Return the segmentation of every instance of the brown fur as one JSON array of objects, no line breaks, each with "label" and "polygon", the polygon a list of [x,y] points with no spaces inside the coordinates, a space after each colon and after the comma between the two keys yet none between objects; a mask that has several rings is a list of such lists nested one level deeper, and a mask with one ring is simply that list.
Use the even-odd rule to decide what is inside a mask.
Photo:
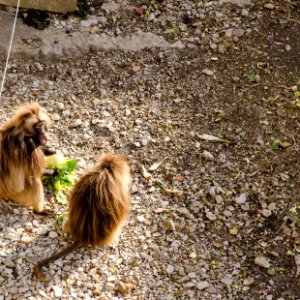
[{"label": "brown fur", "polygon": [[0,130],[0,198],[9,198],[17,203],[32,207],[35,211],[40,212],[43,210],[44,202],[44,193],[41,178],[43,169],[45,166],[44,152],[38,148],[39,144],[39,130],[35,127],[42,122],[45,124],[45,129],[48,129],[50,121],[48,117],[43,111],[38,103],[32,103],[21,106],[16,112],[15,116],[6,123]]},{"label": "brown fur", "polygon": [[108,153],[101,156],[98,164],[92,169],[86,172],[75,185],[70,196],[69,203],[68,220],[66,224],[67,231],[72,235],[74,243],[60,252],[42,261],[38,262],[33,273],[41,280],[45,280],[41,271],[41,267],[58,258],[69,253],[78,247],[89,245],[95,247],[102,246],[117,239],[128,216],[130,205],[130,186],[131,182],[130,169],[127,159],[121,156]]}]

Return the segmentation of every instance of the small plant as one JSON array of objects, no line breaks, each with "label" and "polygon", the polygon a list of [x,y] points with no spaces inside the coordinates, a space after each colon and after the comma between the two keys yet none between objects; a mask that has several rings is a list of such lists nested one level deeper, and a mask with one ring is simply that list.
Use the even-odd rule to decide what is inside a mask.
[{"label": "small plant", "polygon": [[252,83],[258,83],[260,80],[261,79],[259,74],[255,72],[250,72],[246,74],[248,81]]},{"label": "small plant", "polygon": [[113,24],[115,24],[119,18],[121,16],[118,14],[112,14],[111,17]]},{"label": "small plant", "polygon": [[157,5],[156,0],[150,0],[149,6],[145,13],[146,18],[148,18],[150,14],[151,13],[156,11],[158,7],[158,3]]}]

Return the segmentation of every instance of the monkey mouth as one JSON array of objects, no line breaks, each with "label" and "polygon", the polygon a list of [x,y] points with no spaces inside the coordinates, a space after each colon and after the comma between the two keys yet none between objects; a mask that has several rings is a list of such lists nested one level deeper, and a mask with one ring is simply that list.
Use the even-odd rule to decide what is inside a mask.
[{"label": "monkey mouth", "polygon": [[43,121],[40,122],[35,125],[36,131],[37,129],[37,133],[36,137],[38,141],[41,146],[45,146],[47,143],[47,139],[45,126],[45,122]]}]

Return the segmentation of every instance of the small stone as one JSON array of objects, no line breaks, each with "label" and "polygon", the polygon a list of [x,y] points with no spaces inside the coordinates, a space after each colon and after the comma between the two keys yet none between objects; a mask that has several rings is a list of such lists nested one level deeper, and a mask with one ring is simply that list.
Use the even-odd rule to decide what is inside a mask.
[{"label": "small stone", "polygon": [[61,288],[57,286],[53,285],[55,286],[52,286],[53,292],[54,292],[54,296],[57,298],[61,297],[63,294],[63,292]]},{"label": "small stone", "polygon": [[104,117],[108,117],[111,116],[110,112],[106,111],[103,111],[103,115]]},{"label": "small stone", "polygon": [[276,274],[276,270],[273,268],[271,268],[267,270],[268,275],[274,276]]},{"label": "small stone", "polygon": [[247,199],[247,195],[245,193],[241,193],[236,199],[235,197],[235,202],[240,205],[242,204],[246,204],[245,203]]},{"label": "small stone", "polygon": [[269,204],[268,207],[269,210],[274,211],[276,208],[276,204],[277,203],[273,202]]},{"label": "small stone", "polygon": [[190,272],[188,275],[189,278],[193,279],[197,277],[197,276],[196,272]]},{"label": "small stone", "polygon": [[142,67],[139,65],[135,65],[133,66],[132,67],[132,72],[136,73],[140,71]]},{"label": "small stone", "polygon": [[263,209],[261,212],[263,216],[267,218],[271,216],[272,215],[272,211],[268,209]]},{"label": "small stone", "polygon": [[211,221],[215,221],[217,219],[216,216],[211,212],[209,210],[206,214],[206,218],[210,220]]},{"label": "small stone", "polygon": [[245,17],[249,15],[249,11],[246,9],[242,9],[241,14],[241,15]]},{"label": "small stone", "polygon": [[65,117],[69,117],[71,114],[69,110],[64,110],[62,113],[63,116]]},{"label": "small stone", "polygon": [[214,159],[213,155],[209,152],[205,150],[204,150],[202,154],[201,155],[202,157],[208,160],[214,160]]},{"label": "small stone", "polygon": [[64,110],[65,107],[63,103],[61,101],[59,104],[58,102],[58,107],[60,110]]},{"label": "small stone", "polygon": [[248,286],[252,285],[254,283],[254,279],[251,277],[247,277],[249,278],[245,278],[243,282],[243,285]]},{"label": "small stone", "polygon": [[196,286],[199,290],[203,290],[209,287],[211,285],[206,281],[201,281],[197,283],[196,282]]},{"label": "small stone", "polygon": [[245,34],[245,30],[243,29],[234,29],[233,31],[233,35],[240,38],[241,37]]},{"label": "small stone", "polygon": [[156,19],[154,18],[156,18],[154,13],[150,13],[148,17],[148,21],[152,21]]},{"label": "small stone", "polygon": [[221,282],[225,284],[227,286],[231,286],[233,282],[232,276],[230,274],[226,274],[221,280]]},{"label": "small stone", "polygon": [[226,30],[225,33],[225,37],[232,37],[233,33],[233,30],[234,29],[230,28]]},{"label": "small stone", "polygon": [[28,236],[30,235],[24,234],[23,234],[21,238],[21,243],[26,244],[26,245],[30,243],[32,241],[32,237]]},{"label": "small stone", "polygon": [[254,261],[255,264],[261,267],[268,269],[271,267],[270,263],[265,257],[259,256],[260,257],[256,257]]},{"label": "small stone", "polygon": [[140,215],[138,216],[137,217],[137,221],[141,223],[143,223],[145,220],[144,216]]},{"label": "small stone", "polygon": [[79,127],[82,123],[83,122],[79,119],[76,119],[74,122],[69,125],[70,128],[74,128]]},{"label": "small stone", "polygon": [[214,74],[215,73],[211,70],[206,68],[202,70],[202,73],[208,76],[213,76]]},{"label": "small stone", "polygon": [[105,285],[105,290],[109,291],[113,291],[115,288],[115,284],[111,282],[107,282]]},{"label": "small stone", "polygon": [[180,26],[179,24],[179,29],[183,32],[187,31],[187,25],[185,24],[181,24]]},{"label": "small stone", "polygon": [[59,114],[58,113],[54,113],[51,118],[53,121],[59,121],[61,118]]},{"label": "small stone", "polygon": [[290,45],[287,44],[285,47],[286,51],[290,51],[292,49]]},{"label": "small stone", "polygon": [[236,227],[231,228],[229,229],[229,233],[232,235],[237,235],[238,233],[238,228]]},{"label": "small stone", "polygon": [[100,296],[101,295],[101,291],[99,287],[95,286],[97,287],[94,287],[93,291],[92,291],[94,296]]},{"label": "small stone", "polygon": [[175,269],[173,265],[167,265],[166,271],[168,274],[172,274],[173,273]]},{"label": "small stone", "polygon": [[273,5],[275,4],[269,3],[268,3],[264,5],[264,8],[268,9],[273,10],[275,6]]},{"label": "small stone", "polygon": [[50,231],[48,236],[51,238],[57,238],[58,236],[58,235],[55,231],[51,231],[51,233]]}]

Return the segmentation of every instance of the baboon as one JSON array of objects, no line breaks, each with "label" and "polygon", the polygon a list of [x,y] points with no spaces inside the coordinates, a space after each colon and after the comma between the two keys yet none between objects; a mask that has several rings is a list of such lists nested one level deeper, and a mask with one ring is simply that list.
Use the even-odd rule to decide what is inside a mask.
[{"label": "baboon", "polygon": [[88,246],[98,247],[109,243],[117,239],[126,220],[129,213],[131,197],[130,192],[131,179],[129,163],[126,157],[109,153],[101,155],[100,160],[96,166],[84,174],[75,185],[71,192],[69,199],[68,216],[65,228],[71,235],[73,239],[73,243],[61,251],[37,263],[34,269],[34,274],[39,280],[46,281],[41,269],[44,266],[62,256],[66,255],[77,248],[83,246]]},{"label": "baboon", "polygon": [[30,103],[22,106],[17,110],[13,118],[7,121],[0,130],[0,198],[8,198],[20,204],[27,206],[32,207],[35,212],[42,213],[44,206],[44,192],[41,178],[46,165],[44,152],[49,154],[46,146],[47,142],[46,132],[50,125],[50,120],[41,106],[37,103]]}]

